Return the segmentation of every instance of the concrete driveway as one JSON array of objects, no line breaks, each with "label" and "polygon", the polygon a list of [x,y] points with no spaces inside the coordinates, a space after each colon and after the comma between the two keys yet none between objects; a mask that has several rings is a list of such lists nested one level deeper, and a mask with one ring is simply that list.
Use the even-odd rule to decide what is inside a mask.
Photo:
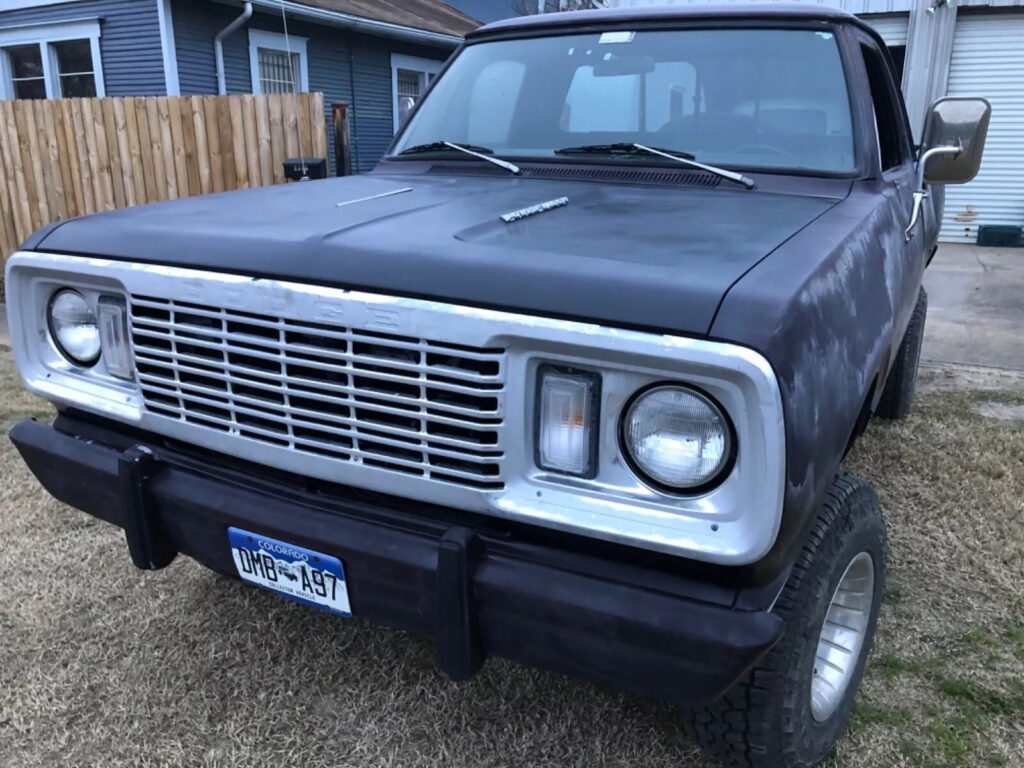
[{"label": "concrete driveway", "polygon": [[941,246],[925,275],[924,284],[929,296],[929,305],[922,359],[929,362],[986,366],[1024,371],[1024,342],[1021,337],[1024,326],[1024,249],[983,248],[975,246],[946,244]]},{"label": "concrete driveway", "polygon": [[[922,359],[931,363],[946,363],[1003,368],[1024,371],[1024,341],[1020,338],[1024,327],[1024,249],[1003,249],[943,244],[926,272],[924,284],[929,295],[929,310]],[[0,346],[10,347],[5,308],[0,303]]]}]

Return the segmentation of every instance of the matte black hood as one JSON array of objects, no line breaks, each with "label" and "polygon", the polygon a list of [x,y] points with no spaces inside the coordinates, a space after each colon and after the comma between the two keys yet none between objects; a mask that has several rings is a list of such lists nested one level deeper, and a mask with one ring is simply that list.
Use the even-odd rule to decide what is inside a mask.
[{"label": "matte black hood", "polygon": [[[834,204],[836,200],[740,189],[642,186],[510,177],[387,176],[378,174],[276,186],[150,205],[71,220],[51,230],[35,247],[40,250],[144,261],[355,288],[598,321],[615,325],[664,329],[691,335],[706,335],[720,300],[735,281],[778,245]],[[506,224],[500,215],[564,196],[568,205]],[[380,197],[373,196],[409,188],[406,192]]]}]

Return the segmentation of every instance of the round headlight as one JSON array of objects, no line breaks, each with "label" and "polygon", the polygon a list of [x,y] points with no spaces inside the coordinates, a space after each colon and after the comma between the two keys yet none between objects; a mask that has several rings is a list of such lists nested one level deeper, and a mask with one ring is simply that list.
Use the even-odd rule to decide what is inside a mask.
[{"label": "round headlight", "polygon": [[49,322],[51,333],[61,353],[73,363],[82,366],[91,366],[98,360],[100,352],[100,336],[96,314],[82,295],[75,290],[63,289],[56,293],[51,300],[49,307]]},{"label": "round headlight", "polygon": [[625,451],[641,475],[653,485],[677,491],[697,489],[716,480],[731,462],[733,441],[729,422],[717,405],[705,395],[683,386],[663,385],[643,391],[631,403],[623,416],[622,437]]}]

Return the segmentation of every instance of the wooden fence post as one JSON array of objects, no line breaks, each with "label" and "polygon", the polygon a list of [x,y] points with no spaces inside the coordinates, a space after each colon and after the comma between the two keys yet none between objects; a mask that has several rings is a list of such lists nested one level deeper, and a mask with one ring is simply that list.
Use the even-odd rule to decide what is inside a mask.
[{"label": "wooden fence post", "polygon": [[337,176],[344,176],[351,175],[351,152],[348,116],[348,104],[344,102],[333,102],[332,107],[332,119],[334,142],[335,172]]}]

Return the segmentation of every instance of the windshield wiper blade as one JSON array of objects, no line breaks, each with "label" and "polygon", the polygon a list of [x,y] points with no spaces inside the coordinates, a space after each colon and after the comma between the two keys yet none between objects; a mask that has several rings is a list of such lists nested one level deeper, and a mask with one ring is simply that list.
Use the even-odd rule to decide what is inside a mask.
[{"label": "windshield wiper blade", "polygon": [[401,151],[399,155],[452,150],[456,150],[491,163],[507,170],[514,174],[520,174],[520,168],[514,164],[489,155],[494,154],[491,148],[467,144],[459,144],[447,141],[438,141],[413,146]]},{"label": "windshield wiper blade", "polygon": [[493,150],[487,147],[470,144],[455,144],[444,141],[436,141],[412,146],[403,150],[398,154],[402,155],[428,152],[445,151],[452,148],[467,151],[471,151],[488,154],[493,154]]},{"label": "windshield wiper blade", "polygon": [[[617,143],[595,144],[567,147],[555,150],[555,155],[586,154],[635,155],[647,150],[636,143]],[[693,160],[695,156],[691,153],[679,150],[657,148],[657,151],[675,157],[679,157]]]},{"label": "windshield wiper blade", "polygon": [[755,185],[752,179],[742,174],[695,161],[692,154],[689,158],[673,154],[637,143],[633,144],[637,149],[668,158],[685,165],[703,170],[740,184],[749,189],[753,189]]},{"label": "windshield wiper blade", "polygon": [[753,180],[739,173],[720,168],[695,161],[693,154],[684,151],[651,147],[637,143],[615,143],[586,145],[555,150],[555,154],[636,154],[644,152],[667,158],[690,167],[697,168],[740,184],[750,190],[755,186]]}]

